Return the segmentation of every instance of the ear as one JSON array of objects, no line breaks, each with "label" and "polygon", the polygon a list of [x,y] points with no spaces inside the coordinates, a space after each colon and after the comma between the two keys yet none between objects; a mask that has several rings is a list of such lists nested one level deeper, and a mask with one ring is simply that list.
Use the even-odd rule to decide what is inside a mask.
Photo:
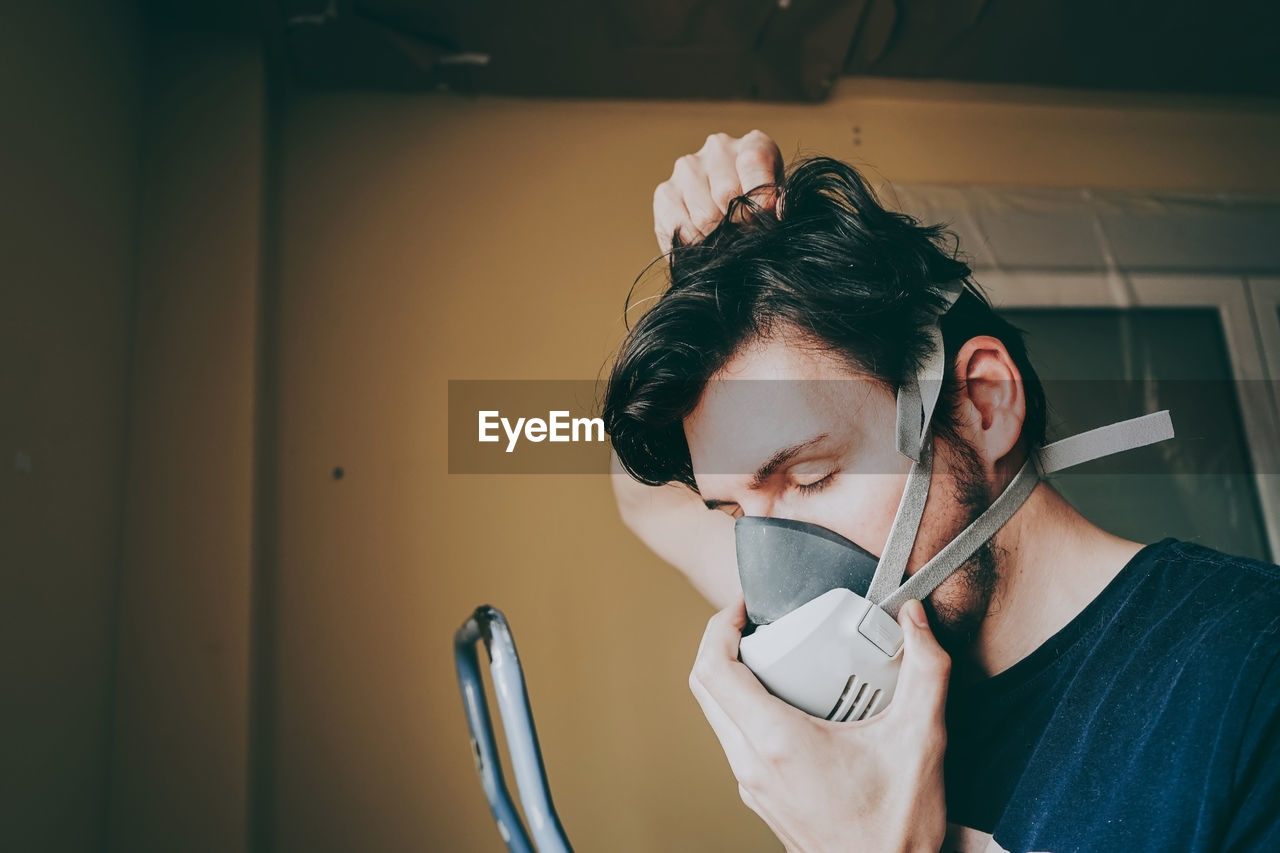
[{"label": "ear", "polygon": [[988,468],[992,468],[1017,445],[1026,415],[1026,406],[1021,374],[1002,342],[994,336],[972,337],[961,347],[953,363],[959,385],[957,427],[961,434],[978,453]]}]

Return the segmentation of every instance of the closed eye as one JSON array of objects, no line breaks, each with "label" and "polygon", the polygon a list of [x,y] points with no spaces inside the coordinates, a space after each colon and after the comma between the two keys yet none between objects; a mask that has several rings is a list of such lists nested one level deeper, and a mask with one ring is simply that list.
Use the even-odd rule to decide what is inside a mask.
[{"label": "closed eye", "polygon": [[832,472],[818,480],[808,484],[796,483],[795,486],[796,490],[803,495],[808,495],[817,493],[829,486],[838,472],[833,470]]}]

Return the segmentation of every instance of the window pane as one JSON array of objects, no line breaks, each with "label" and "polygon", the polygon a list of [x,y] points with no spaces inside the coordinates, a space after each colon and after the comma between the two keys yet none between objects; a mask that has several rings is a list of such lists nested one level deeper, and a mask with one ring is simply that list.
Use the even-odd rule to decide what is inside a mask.
[{"label": "window pane", "polygon": [[1054,486],[1085,516],[1108,531],[1143,543],[1169,536],[1191,540],[1234,554],[1270,559],[1234,382],[1217,313],[1211,309],[1142,308],[1138,309],[1010,309],[1000,312],[1026,332],[1032,363],[1045,384],[1049,404],[1048,441],[1157,410],[1170,409],[1176,438],[1053,474]]}]

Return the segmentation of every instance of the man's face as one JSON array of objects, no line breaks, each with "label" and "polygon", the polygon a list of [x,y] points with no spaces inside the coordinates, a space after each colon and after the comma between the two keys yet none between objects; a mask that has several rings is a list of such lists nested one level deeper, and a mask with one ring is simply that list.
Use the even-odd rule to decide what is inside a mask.
[{"label": "man's face", "polygon": [[[873,554],[882,554],[905,486],[911,462],[897,451],[895,440],[896,401],[894,394],[839,358],[795,337],[775,336],[746,344],[708,383],[694,411],[683,422],[699,492],[709,507],[734,515],[771,516],[813,523],[831,529]],[[935,461],[930,491],[908,566],[909,574],[920,568],[989,504],[980,458],[972,451],[935,440]],[[984,546],[925,601],[940,642],[954,654],[968,644],[985,614],[995,585],[997,567],[991,547]]]}]

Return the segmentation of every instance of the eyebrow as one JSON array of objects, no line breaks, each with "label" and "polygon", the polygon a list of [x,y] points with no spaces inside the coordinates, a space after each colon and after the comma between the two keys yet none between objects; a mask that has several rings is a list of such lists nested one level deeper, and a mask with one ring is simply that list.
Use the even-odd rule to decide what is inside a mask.
[{"label": "eyebrow", "polygon": [[[759,488],[781,467],[801,453],[828,438],[828,433],[822,433],[802,442],[779,449],[753,474],[748,487],[753,490]],[[712,510],[737,503],[736,501],[716,499],[703,500],[706,507]]]}]

